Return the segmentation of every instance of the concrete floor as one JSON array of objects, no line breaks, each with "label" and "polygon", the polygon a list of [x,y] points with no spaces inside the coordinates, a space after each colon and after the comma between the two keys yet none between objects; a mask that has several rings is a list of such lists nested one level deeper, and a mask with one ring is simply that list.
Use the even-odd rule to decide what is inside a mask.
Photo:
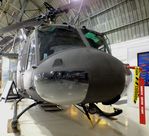
[{"label": "concrete floor", "polygon": [[[97,115],[91,116],[92,120],[92,125],[90,122],[87,118],[83,113],[73,106],[68,106],[65,110],[58,112],[47,112],[43,111],[40,107],[37,106],[31,109],[24,114],[19,120],[19,126],[20,132],[18,133],[8,133],[8,129],[9,125],[8,120],[12,118],[13,114],[13,104],[12,102],[6,103],[0,102],[0,136],[149,136],[149,118],[147,121],[147,125],[140,125],[139,123],[138,110],[135,108],[130,107],[125,104],[126,105],[122,105],[119,107],[124,109],[124,110],[123,114],[119,115],[116,120],[112,121],[107,119],[101,118],[100,119]],[[28,100],[23,100],[19,105],[19,111],[34,101]],[[147,116],[149,115],[149,111],[147,111]]]}]

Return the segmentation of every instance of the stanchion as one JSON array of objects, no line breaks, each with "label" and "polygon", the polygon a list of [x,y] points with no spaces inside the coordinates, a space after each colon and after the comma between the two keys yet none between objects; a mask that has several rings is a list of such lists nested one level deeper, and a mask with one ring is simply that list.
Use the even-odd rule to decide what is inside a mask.
[{"label": "stanchion", "polygon": [[139,80],[139,106],[140,120],[140,124],[146,124],[146,120],[145,109],[145,93],[144,86],[145,82],[144,84],[144,80],[145,79],[141,78]]},{"label": "stanchion", "polygon": [[140,77],[140,76],[142,69],[140,67],[132,66],[127,66],[127,68],[135,70],[134,86],[134,90],[133,101],[136,105],[137,99],[139,96],[139,112],[140,124],[144,124],[144,125],[146,124],[146,120],[145,105],[145,90],[144,86],[145,84],[144,79]]}]

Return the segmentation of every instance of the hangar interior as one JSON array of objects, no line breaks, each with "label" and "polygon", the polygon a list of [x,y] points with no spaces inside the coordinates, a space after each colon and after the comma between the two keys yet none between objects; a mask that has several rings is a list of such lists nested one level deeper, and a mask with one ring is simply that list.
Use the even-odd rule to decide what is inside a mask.
[{"label": "hangar interior", "polygon": [[[106,50],[110,49],[113,56],[125,64],[129,64],[129,68],[131,68],[131,80],[126,93],[119,101],[112,103],[114,107],[122,109],[124,111],[120,115],[113,117],[100,116],[97,114],[90,115],[90,119],[88,119],[88,115],[79,107],[73,103],[70,105],[63,105],[60,107],[61,111],[47,111],[39,106],[36,106],[28,110],[19,118],[17,126],[19,130],[13,130],[11,127],[11,122],[14,115],[14,99],[7,101],[5,98],[1,97],[0,108],[0,136],[25,136],[29,135],[50,136],[95,136],[99,135],[106,136],[149,136],[149,101],[149,31],[149,0],[37,0],[0,0],[0,95],[3,96],[4,90],[6,90],[10,81],[16,81],[18,72],[20,72],[17,65],[18,61],[18,56],[26,42],[26,37],[30,37],[30,35],[34,30],[34,24],[44,18],[47,18],[48,11],[51,10],[52,14],[48,14],[52,19],[52,20],[44,22],[50,24],[62,24],[62,23],[79,28],[86,26],[87,29],[92,30],[89,34],[93,34],[95,30],[99,35],[104,33],[106,41],[105,47],[111,47]],[[143,88],[144,95],[142,96],[137,94],[139,98],[135,104],[133,98],[134,100],[136,77],[136,72],[137,68],[141,68],[140,75],[144,82],[143,86],[137,88],[141,89]],[[31,99],[23,99],[18,105],[18,113],[35,101]],[[60,12],[62,10],[53,11],[52,7],[45,6],[44,2],[45,2],[51,5],[56,9],[62,9],[66,8],[65,13],[60,14],[55,20],[55,13]],[[98,103],[96,105],[105,111],[110,112],[111,110],[111,106]],[[90,61],[94,62],[94,59],[99,59],[95,57],[92,59],[88,57],[88,65],[92,64]],[[79,29],[76,29],[82,39],[83,43],[87,39],[82,38]],[[69,93],[70,98],[74,99],[76,96]],[[111,86],[108,79],[105,86]],[[99,65],[104,68],[104,60]],[[82,88],[77,88],[77,92],[86,86],[83,84]],[[58,57],[57,65],[62,63]],[[109,96],[114,93],[109,89]],[[69,83],[74,87],[76,87],[74,83]],[[59,94],[59,99],[64,95]],[[94,35],[91,38],[95,42]],[[35,69],[38,67],[34,66],[31,68]],[[114,80],[114,76],[109,78]],[[55,84],[54,88],[60,84]],[[83,57],[77,60],[83,60]],[[143,109],[141,109],[141,104],[143,105]],[[53,31],[52,27],[49,31]],[[46,53],[43,57],[47,57]],[[48,95],[49,91],[44,95]],[[141,114],[141,110],[143,110],[143,114]],[[102,77],[98,76],[99,80]],[[68,62],[75,64],[75,62]],[[139,85],[142,84],[140,80]],[[71,6],[67,5],[71,3]],[[80,92],[79,95],[83,95]]]}]

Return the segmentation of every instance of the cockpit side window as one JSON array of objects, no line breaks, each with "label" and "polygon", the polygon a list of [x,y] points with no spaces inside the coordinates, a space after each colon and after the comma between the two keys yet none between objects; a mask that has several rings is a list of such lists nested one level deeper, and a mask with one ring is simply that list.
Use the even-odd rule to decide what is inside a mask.
[{"label": "cockpit side window", "polygon": [[25,72],[25,70],[27,66],[28,61],[27,63],[28,59],[29,47],[29,41],[26,41],[22,43],[22,47],[23,45],[21,52],[19,56],[20,64],[21,68],[20,66],[21,69],[19,70],[23,72],[24,70]]},{"label": "cockpit side window", "polygon": [[31,66],[35,65],[35,39],[31,39],[29,50],[29,54],[28,61],[27,69],[30,69],[31,67]]},{"label": "cockpit side window", "polygon": [[106,39],[103,34],[100,34],[93,31],[91,31],[85,28],[86,29],[82,29],[82,31],[85,37],[88,41],[89,42],[91,47],[95,48],[101,51],[111,53],[107,43]]}]

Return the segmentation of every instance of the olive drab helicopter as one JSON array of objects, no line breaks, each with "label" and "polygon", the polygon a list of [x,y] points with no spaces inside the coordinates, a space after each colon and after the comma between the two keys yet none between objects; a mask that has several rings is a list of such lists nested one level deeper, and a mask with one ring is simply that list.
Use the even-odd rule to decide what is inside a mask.
[{"label": "olive drab helicopter", "polygon": [[[102,116],[109,117],[118,115],[123,112],[121,109],[113,108],[114,109],[112,113],[108,113],[103,111],[97,107],[96,103],[101,103],[105,105],[109,105],[113,104],[118,101],[126,90],[129,83],[126,81],[130,75],[130,72],[123,63],[111,55],[111,51],[107,43],[105,34],[94,31],[88,29],[84,26],[81,28],[70,25],[66,23],[62,24],[52,24],[48,25],[45,23],[47,19],[53,21],[60,13],[67,12],[71,8],[70,4],[66,5],[61,8],[56,9],[47,3],[44,3],[49,11],[44,15],[10,26],[1,29],[0,32],[3,33],[17,29],[36,26],[21,44],[23,46],[18,58],[17,75],[17,88],[19,96],[15,102],[14,115],[12,122],[12,127],[16,128],[18,119],[22,114],[33,106],[47,102],[52,104],[56,106],[59,105],[64,105],[73,104],[82,107],[89,120],[90,118],[90,114],[98,114]],[[25,98],[33,99],[35,102],[24,110],[18,115],[16,111],[17,109],[17,103]]]}]

